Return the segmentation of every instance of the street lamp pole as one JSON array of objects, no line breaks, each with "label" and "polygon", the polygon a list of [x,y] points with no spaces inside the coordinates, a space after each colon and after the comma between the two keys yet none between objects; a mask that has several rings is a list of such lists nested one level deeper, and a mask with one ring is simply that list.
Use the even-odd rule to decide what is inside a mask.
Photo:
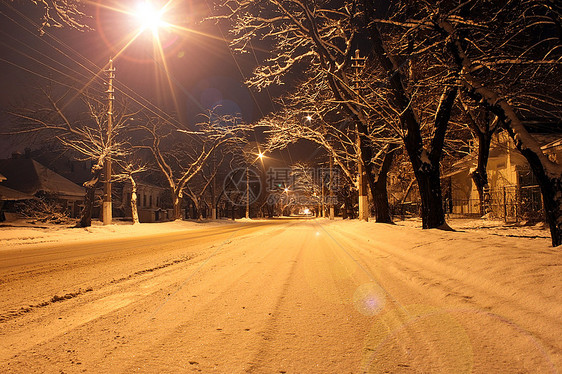
[{"label": "street lamp pole", "polygon": [[[111,160],[112,154],[111,150],[113,134],[113,111],[114,93],[113,82],[115,78],[115,69],[113,65],[113,58],[110,56],[108,67],[108,88],[106,92],[108,96],[107,142],[106,147],[107,154],[105,155],[104,166],[104,191],[102,211],[102,220],[104,225],[108,225],[112,223],[112,196],[111,185],[112,169]],[[141,23],[140,27],[134,37],[122,47],[120,51],[114,56],[117,57],[146,29],[152,29],[153,35],[157,35],[157,28],[167,24],[160,19],[166,10],[165,6],[161,9],[153,9],[149,2],[145,2],[135,15]]]},{"label": "street lamp pole", "polygon": [[249,184],[249,168],[247,165],[246,170],[246,214],[245,216],[247,219],[250,218],[250,211],[249,192],[250,191]]},{"label": "street lamp pole", "polygon": [[334,220],[334,191],[333,170],[334,164],[333,160],[333,156],[331,154],[330,158],[329,181],[330,179],[329,186],[330,201],[329,204],[329,218],[330,220]]},{"label": "street lamp pole", "polygon": [[105,179],[104,184],[104,192],[102,212],[103,225],[108,225],[112,223],[112,204],[111,177],[112,173],[111,156],[111,147],[113,120],[113,106],[114,96],[113,81],[115,77],[115,70],[113,66],[113,59],[109,58],[108,79],[108,91],[107,89],[108,96],[107,143],[107,148],[108,152],[105,159],[104,166],[104,175]]},{"label": "street lamp pole", "polygon": [[250,190],[249,171],[249,167],[253,165],[258,159],[262,161],[263,164],[263,159],[265,156],[263,152],[259,151],[255,160],[250,163],[247,161],[248,163],[246,169],[246,212],[245,216],[246,218],[250,218]]},{"label": "street lamp pole", "polygon": [[324,218],[325,218],[325,187],[324,185],[325,177],[323,169],[321,172],[321,209],[322,209],[321,213],[321,217]]}]

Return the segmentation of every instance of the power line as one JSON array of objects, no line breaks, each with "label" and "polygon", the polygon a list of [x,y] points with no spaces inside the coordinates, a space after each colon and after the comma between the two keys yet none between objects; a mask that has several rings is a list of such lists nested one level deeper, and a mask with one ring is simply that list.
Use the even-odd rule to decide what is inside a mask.
[{"label": "power line", "polygon": [[[68,59],[84,69],[94,77],[88,83],[92,82],[95,78],[100,76],[100,74],[104,72],[105,68],[100,68],[93,62],[74,49],[64,42],[57,38],[48,31],[45,31],[45,35],[52,39],[55,42],[66,48],[87,63],[95,67],[97,71],[90,69],[75,58],[54,45],[47,42],[44,37],[40,37],[35,33],[31,31],[20,23],[2,12],[2,14],[29,33]],[[183,125],[175,118],[171,116],[160,108],[154,105],[147,99],[137,93],[123,82],[118,81],[119,87],[124,95],[138,105],[152,114],[177,128],[183,128]],[[39,73],[35,72],[28,68],[24,68],[13,62],[1,59],[10,64],[33,74],[49,80],[67,87],[72,87],[67,84],[45,76]],[[11,5],[7,5],[17,14],[37,29],[39,25]],[[76,70],[57,61],[49,58],[57,64],[59,64],[87,78],[89,77],[81,73]],[[60,72],[55,68],[44,63],[43,64],[54,70]],[[27,57],[38,63],[37,59],[34,59],[30,56]],[[35,51],[40,54],[45,55],[35,49]]]}]

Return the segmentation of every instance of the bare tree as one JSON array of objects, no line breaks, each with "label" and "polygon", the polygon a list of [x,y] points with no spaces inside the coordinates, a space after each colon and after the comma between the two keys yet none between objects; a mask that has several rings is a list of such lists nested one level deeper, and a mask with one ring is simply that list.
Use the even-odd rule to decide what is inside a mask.
[{"label": "bare tree", "polygon": [[[150,149],[154,157],[158,169],[164,174],[173,199],[173,217],[177,220],[182,218],[181,205],[187,183],[200,173],[205,164],[222,144],[238,144],[246,142],[243,137],[246,127],[237,116],[221,115],[211,110],[207,114],[201,115],[202,120],[197,124],[197,131],[192,131],[178,128],[157,119],[149,120],[146,124],[139,126],[149,134],[144,147]],[[175,137],[173,146],[166,149],[166,142],[171,137]],[[177,142],[177,136],[184,136],[184,142]]]},{"label": "bare tree", "polygon": [[[360,159],[366,171],[371,192],[375,195],[374,165],[371,161],[374,155],[371,139],[373,132],[379,134],[378,129],[392,129],[401,137],[414,167],[422,199],[423,228],[446,227],[441,199],[439,166],[446,130],[457,93],[456,71],[443,61],[442,44],[434,45],[432,40],[416,35],[420,41],[415,47],[417,53],[429,49],[437,54],[432,60],[428,56],[410,69],[422,75],[428,65],[432,67],[423,78],[425,83],[435,80],[432,89],[417,96],[417,86],[412,84],[416,79],[407,75],[402,66],[404,62],[390,53],[376,24],[370,22],[375,4],[367,1],[344,1],[306,2],[297,0],[289,1],[269,1],[251,2],[225,1],[227,11],[224,17],[234,21],[232,28],[234,34],[233,45],[238,51],[247,51],[251,43],[264,39],[273,42],[274,56],[264,61],[256,69],[248,84],[259,89],[273,83],[281,83],[289,71],[304,71],[311,77],[318,79],[324,78],[335,99],[353,119],[357,133]],[[431,121],[412,108],[415,100],[429,102],[434,116]],[[358,59],[354,57],[355,49],[367,45],[367,67],[359,68],[354,63]],[[422,130],[429,134],[430,142],[423,138]]]},{"label": "bare tree", "polygon": [[113,180],[118,181],[127,182],[131,184],[131,195],[129,203],[131,208],[131,213],[132,221],[133,225],[140,223],[139,218],[138,212],[137,193],[137,184],[136,175],[145,172],[149,170],[146,164],[141,164],[133,160],[120,160],[116,162],[120,169],[118,173],[113,176]]},{"label": "bare tree", "polygon": [[48,27],[54,27],[58,28],[67,26],[80,31],[88,30],[91,28],[85,23],[85,19],[90,18],[82,11],[84,3],[79,0],[29,0],[34,4],[43,8],[42,24],[40,31]]},{"label": "bare tree", "polygon": [[[334,159],[336,165],[340,167],[353,189],[358,190],[360,181],[358,171],[364,168],[358,167],[361,156],[361,148],[360,137],[353,117],[349,116],[327,85],[325,78],[319,79],[319,73],[315,78],[298,85],[296,89],[286,96],[278,100],[279,105],[282,109],[260,121],[258,125],[267,127],[265,131],[268,135],[268,146],[275,148],[284,147],[301,139],[309,140],[322,148]],[[371,194],[374,198],[376,222],[392,223],[387,195],[387,175],[398,144],[400,140],[385,128],[389,122],[379,117],[379,113],[374,113],[369,120],[368,133],[363,142],[364,146],[369,148],[370,158],[368,162],[373,182],[371,190]],[[349,159],[356,160],[351,168],[346,164]]]},{"label": "bare tree", "polygon": [[477,163],[476,167],[471,172],[471,177],[477,189],[479,197],[480,215],[483,216],[491,211],[490,204],[490,198],[487,169],[487,165],[490,153],[490,148],[492,140],[492,136],[500,129],[500,120],[488,110],[480,110],[477,108],[471,107],[463,100],[461,100],[461,108],[469,128],[474,136],[478,140]]},{"label": "bare tree", "polygon": [[459,71],[460,84],[464,93],[471,97],[477,103],[497,116],[503,127],[513,140],[516,147],[527,160],[540,186],[547,220],[550,227],[553,246],[562,245],[562,166],[549,160],[533,137],[524,126],[524,119],[531,117],[561,118],[560,87],[558,83],[562,74],[562,39],[560,23],[561,6],[546,0],[527,0],[497,3],[482,1],[460,2],[440,2],[434,5],[424,3],[417,15],[406,22],[398,22],[406,30],[423,30],[446,42],[452,61]]},{"label": "bare tree", "polygon": [[[458,82],[463,92],[488,111],[494,114],[514,141],[516,147],[528,161],[539,183],[554,246],[562,244],[562,192],[562,167],[550,161],[524,125],[524,118],[537,117],[560,119],[560,81],[562,62],[561,6],[547,0],[525,0],[499,3],[483,1],[441,1],[434,3],[423,2],[415,3],[399,2],[399,10],[394,18],[382,17],[372,10],[368,16],[373,41],[382,40],[379,28],[399,29],[398,35],[404,35],[415,42],[421,36],[437,45],[443,45],[450,58],[440,55],[442,60],[451,66],[452,71],[458,71]],[[427,52],[435,53],[428,48],[420,48],[414,43],[402,43],[410,61],[414,58],[427,57]],[[401,72],[396,64],[393,71],[391,61],[387,61],[388,72]],[[366,10],[374,9],[374,1],[366,1]],[[395,79],[397,87],[403,79]]]},{"label": "bare tree", "polygon": [[[78,226],[83,227],[91,226],[92,213],[95,200],[95,193],[99,183],[104,164],[108,160],[117,160],[128,153],[125,145],[124,130],[126,123],[135,114],[128,111],[126,102],[120,108],[114,115],[112,130],[108,131],[107,121],[108,115],[106,104],[100,101],[93,96],[85,93],[81,95],[84,112],[76,118],[69,117],[68,100],[74,101],[74,91],[69,91],[64,95],[57,97],[51,91],[43,90],[45,105],[37,101],[34,106],[12,113],[21,120],[22,127],[12,133],[47,132],[65,147],[74,151],[78,160],[91,162],[91,179],[83,184],[86,190],[84,206]],[[76,107],[71,110],[76,112]]]},{"label": "bare tree", "polygon": [[216,209],[217,200],[216,197],[216,178],[225,155],[225,152],[220,152],[220,148],[214,153],[213,157],[204,164],[197,176],[191,179],[189,183],[186,184],[184,191],[187,196],[191,199],[195,206],[195,211],[197,219],[200,220],[203,218],[202,213],[202,205],[205,204],[212,210]]}]

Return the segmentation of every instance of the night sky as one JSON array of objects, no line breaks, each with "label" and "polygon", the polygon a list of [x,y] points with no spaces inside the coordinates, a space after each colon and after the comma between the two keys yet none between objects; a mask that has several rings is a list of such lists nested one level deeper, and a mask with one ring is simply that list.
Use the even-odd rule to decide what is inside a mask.
[{"label": "night sky", "polygon": [[[210,13],[205,1],[182,1],[165,15],[165,21],[183,28],[170,31],[160,30],[159,35],[165,58],[160,58],[154,47],[154,40],[150,30],[146,30],[115,60],[116,78],[119,84],[127,86],[135,98],[147,101],[168,113],[176,113],[180,121],[192,125],[200,112],[220,104],[224,110],[233,114],[241,113],[246,122],[255,121],[273,109],[270,96],[280,93],[274,87],[272,92],[250,92],[243,84],[243,76],[248,77],[256,63],[253,54],[232,54],[224,40],[227,30],[221,30],[213,21],[201,22]],[[104,74],[94,78],[108,62],[110,56],[115,56],[131,37],[138,28],[138,20],[131,15],[102,7],[94,2],[84,9],[91,18],[85,21],[94,30],[81,32],[70,28],[46,28],[44,36],[39,33],[42,10],[27,1],[0,3],[0,73],[2,85],[0,92],[0,106],[2,110],[1,129],[5,131],[13,126],[13,119],[5,113],[24,104],[36,95],[37,89],[51,85],[64,87],[65,83],[80,87],[99,84]],[[0,158],[6,158],[14,151],[33,145],[24,140],[3,135],[0,144]],[[118,7],[122,9],[135,9],[139,1],[101,2],[106,6]],[[290,163],[292,157],[287,151],[280,155],[284,162]],[[117,90],[116,95],[124,95]]]}]

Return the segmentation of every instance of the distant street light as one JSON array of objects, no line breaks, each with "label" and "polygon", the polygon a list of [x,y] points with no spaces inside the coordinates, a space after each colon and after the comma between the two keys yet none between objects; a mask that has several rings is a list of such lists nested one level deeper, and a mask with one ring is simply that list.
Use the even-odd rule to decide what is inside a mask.
[{"label": "distant street light", "polygon": [[290,199],[289,195],[290,189],[287,187],[284,188],[284,193],[286,193],[287,200],[287,204],[283,207],[282,211],[282,215],[284,215],[285,208],[288,207],[289,207],[289,211],[288,213],[289,217],[291,215],[290,204]]},{"label": "distant street light", "polygon": [[262,163],[265,156],[263,152],[259,151],[257,155],[257,157],[251,164],[247,165],[246,170],[246,209],[245,216],[248,220],[250,217],[250,193],[249,172],[249,167],[255,163],[258,159],[262,161]]}]

